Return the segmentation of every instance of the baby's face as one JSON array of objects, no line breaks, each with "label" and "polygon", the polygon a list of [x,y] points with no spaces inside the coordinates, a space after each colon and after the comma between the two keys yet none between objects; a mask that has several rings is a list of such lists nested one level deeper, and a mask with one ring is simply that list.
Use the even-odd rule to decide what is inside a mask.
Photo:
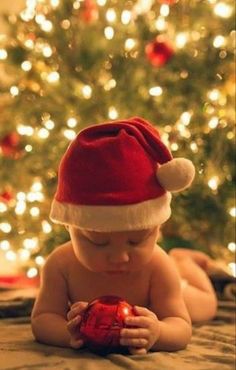
[{"label": "baby's face", "polygon": [[74,251],[77,258],[85,267],[94,272],[101,272],[113,275],[117,275],[140,270],[150,261],[154,250],[158,234],[159,228],[157,227],[150,229],[134,231],[116,232],[98,232],[82,230],[72,226],[68,227]]}]

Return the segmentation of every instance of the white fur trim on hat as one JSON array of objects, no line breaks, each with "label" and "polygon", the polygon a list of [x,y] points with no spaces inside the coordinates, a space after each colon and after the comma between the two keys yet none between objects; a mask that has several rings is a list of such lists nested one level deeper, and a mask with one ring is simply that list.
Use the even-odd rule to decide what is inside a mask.
[{"label": "white fur trim on hat", "polygon": [[50,216],[51,220],[57,223],[75,226],[79,228],[96,231],[104,232],[136,230],[147,229],[162,224],[170,217],[171,211],[170,207],[171,195],[168,191],[160,197],[142,202],[137,204],[123,205],[122,206],[78,205],[62,203],[54,199],[52,205]]},{"label": "white fur trim on hat", "polygon": [[158,167],[156,175],[159,182],[164,189],[168,191],[175,192],[183,190],[191,185],[195,175],[195,169],[193,164],[190,160],[183,158],[175,158],[171,160]]}]

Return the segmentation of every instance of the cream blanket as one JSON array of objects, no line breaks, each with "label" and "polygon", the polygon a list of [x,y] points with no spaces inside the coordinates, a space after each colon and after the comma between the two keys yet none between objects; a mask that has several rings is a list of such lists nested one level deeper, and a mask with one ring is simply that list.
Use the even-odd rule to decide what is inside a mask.
[{"label": "cream blanket", "polygon": [[34,341],[30,328],[29,317],[23,318],[0,319],[0,370],[48,370],[119,370],[123,369],[132,370],[233,370],[235,361],[235,333],[234,320],[235,302],[220,301],[218,314],[215,320],[194,326],[192,339],[187,349],[174,353],[163,352],[153,353],[149,353],[143,356],[127,356],[115,354],[108,355],[107,357],[100,357],[85,350],[76,350],[54,347],[41,344]]}]

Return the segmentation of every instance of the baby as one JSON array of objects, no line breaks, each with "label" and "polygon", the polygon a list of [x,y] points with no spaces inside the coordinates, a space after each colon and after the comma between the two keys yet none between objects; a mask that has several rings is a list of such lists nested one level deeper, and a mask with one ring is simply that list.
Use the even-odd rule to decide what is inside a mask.
[{"label": "baby", "polygon": [[53,221],[66,225],[70,236],[69,242],[56,248],[48,258],[43,268],[41,288],[32,312],[32,331],[38,341],[53,345],[76,348],[81,348],[84,344],[79,332],[81,314],[91,300],[103,295],[118,295],[134,306],[138,316],[126,318],[127,327],[121,330],[120,344],[128,347],[130,354],[144,354],[150,351],[175,351],[185,348],[191,337],[191,321],[207,320],[215,316],[217,304],[213,288],[204,270],[210,259],[202,253],[174,248],[168,256],[156,243],[161,225],[170,217],[171,192],[183,190],[191,184],[195,172],[192,162],[183,158],[174,159],[162,141],[158,132],[151,124],[138,117],[130,119],[91,126],[81,131],[70,145],[62,159],[59,169],[58,188],[53,202],[50,216]]}]

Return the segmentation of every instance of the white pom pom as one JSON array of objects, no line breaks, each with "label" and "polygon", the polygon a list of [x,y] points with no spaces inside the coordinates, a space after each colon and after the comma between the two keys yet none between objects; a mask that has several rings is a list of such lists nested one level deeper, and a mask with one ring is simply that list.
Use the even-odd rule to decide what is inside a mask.
[{"label": "white pom pom", "polygon": [[190,160],[183,158],[175,158],[160,166],[157,170],[156,176],[159,182],[164,189],[168,191],[175,192],[180,191],[190,186],[194,178],[195,174],[195,169],[193,164]]}]

